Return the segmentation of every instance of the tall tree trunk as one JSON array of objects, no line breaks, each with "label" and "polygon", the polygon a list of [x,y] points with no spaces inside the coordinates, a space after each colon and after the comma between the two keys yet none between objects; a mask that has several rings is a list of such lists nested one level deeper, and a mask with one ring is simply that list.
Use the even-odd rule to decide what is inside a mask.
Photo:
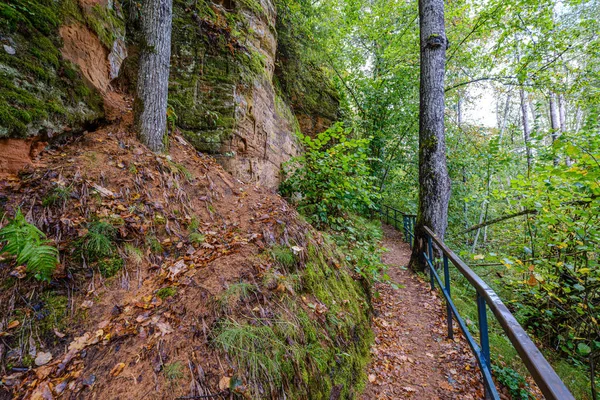
[{"label": "tall tree trunk", "polygon": [[410,264],[413,269],[422,269],[426,268],[421,257],[427,243],[424,229],[425,225],[432,229],[438,237],[443,238],[447,227],[447,217],[450,192],[450,181],[446,164],[446,147],[444,125],[445,100],[444,95],[445,65],[447,42],[444,21],[444,0],[419,0],[420,40],[420,104],[419,149],[419,207],[417,221],[415,228],[415,242]]},{"label": "tall tree trunk", "polygon": [[506,99],[503,114],[500,121],[499,122],[499,137],[500,141],[502,140],[504,132],[505,132],[507,125],[508,116],[510,108],[511,93],[508,93]]},{"label": "tall tree trunk", "polygon": [[140,140],[152,150],[156,152],[164,150],[163,138],[166,133],[166,118],[171,46],[172,18],[172,0],[143,0],[141,11],[141,27],[142,39],[135,105],[135,121],[139,134]]},{"label": "tall tree trunk", "polygon": [[[563,94],[561,94],[558,99],[559,101],[559,109],[560,129],[561,135],[567,132],[566,111],[566,102],[565,98]],[[570,157],[566,155],[565,159],[565,162],[566,166],[570,167],[573,163]]]},{"label": "tall tree trunk", "polygon": [[529,177],[530,171],[531,173],[532,161],[531,138],[531,128],[529,122],[527,110],[527,104],[525,91],[522,87],[520,90],[520,98],[522,119],[523,133],[524,142],[526,151],[527,165],[527,174]]},{"label": "tall tree trunk", "polygon": [[[561,130],[560,123],[558,107],[557,97],[555,93],[550,93],[549,102],[550,114],[551,136],[551,140],[553,144],[557,140]],[[560,160],[558,156],[555,156],[553,162],[555,167],[558,165]]]}]

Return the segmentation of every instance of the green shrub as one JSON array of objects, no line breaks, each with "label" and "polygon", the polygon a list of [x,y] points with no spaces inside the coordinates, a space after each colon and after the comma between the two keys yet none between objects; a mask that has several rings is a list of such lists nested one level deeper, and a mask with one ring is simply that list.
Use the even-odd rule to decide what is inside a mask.
[{"label": "green shrub", "polygon": [[529,400],[531,397],[529,391],[529,386],[524,377],[515,370],[509,367],[502,367],[494,364],[492,367],[496,380],[507,388],[513,400]]},{"label": "green shrub", "polygon": [[183,364],[179,361],[176,362],[164,365],[163,373],[168,380],[173,381],[183,378],[184,374],[184,368]]},{"label": "green shrub", "polygon": [[200,244],[204,242],[205,240],[205,235],[202,234],[198,232],[191,232],[189,236],[189,241],[194,244]]},{"label": "green shrub", "polygon": [[71,195],[72,191],[71,187],[61,186],[56,186],[46,195],[42,201],[42,205],[46,207],[51,206],[63,206],[67,202]]},{"label": "green shrub", "polygon": [[27,272],[33,274],[37,280],[42,280],[49,281],[58,263],[58,251],[47,238],[45,234],[32,224],[28,223],[25,219],[20,210],[17,210],[15,217],[5,227],[0,230],[0,241],[3,245],[2,249],[0,253],[7,253],[16,257],[17,264],[25,264],[27,268]]},{"label": "green shrub", "polygon": [[349,139],[350,132],[345,130],[341,124],[335,124],[328,130],[319,134],[315,139],[300,135],[301,142],[305,145],[306,152],[301,156],[294,158],[284,165],[284,174],[286,178],[280,188],[282,194],[290,200],[307,219],[319,229],[329,227],[340,230],[345,228],[348,214],[365,214],[375,209],[378,196],[374,177],[371,173],[368,155],[369,139]]}]

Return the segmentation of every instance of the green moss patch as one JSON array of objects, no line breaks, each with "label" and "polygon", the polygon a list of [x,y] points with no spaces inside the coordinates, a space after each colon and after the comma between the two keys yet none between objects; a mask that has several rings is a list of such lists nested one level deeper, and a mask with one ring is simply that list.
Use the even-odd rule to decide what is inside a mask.
[{"label": "green moss patch", "polygon": [[[373,336],[370,329],[367,296],[361,285],[350,276],[349,270],[337,256],[331,243],[310,245],[305,263],[293,274],[286,274],[291,264],[299,264],[299,258],[288,252],[284,246],[276,246],[267,252],[267,257],[275,261],[276,270],[265,276],[264,289],[274,288],[280,295],[277,306],[272,308],[281,311],[267,318],[255,317],[230,317],[219,322],[214,332],[213,343],[233,359],[237,367],[236,380],[247,383],[250,398],[328,399],[334,387],[341,388],[341,398],[352,398],[360,393],[365,381],[364,373]],[[286,285],[287,281],[298,283]],[[235,294],[239,291],[236,285]]]},{"label": "green moss patch", "polygon": [[66,124],[75,129],[102,116],[102,102],[99,94],[86,86],[77,67],[62,58],[60,53],[61,43],[58,30],[61,23],[62,7],[68,0],[63,1],[57,6],[53,0],[16,0],[9,3],[0,3],[0,35],[4,48],[0,50],[0,137],[24,137],[34,135],[44,131],[49,134],[61,132]]}]

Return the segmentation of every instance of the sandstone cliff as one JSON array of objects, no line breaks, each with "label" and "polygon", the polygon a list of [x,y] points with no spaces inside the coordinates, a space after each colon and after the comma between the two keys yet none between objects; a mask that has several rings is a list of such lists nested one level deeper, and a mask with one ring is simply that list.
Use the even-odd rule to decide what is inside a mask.
[{"label": "sandstone cliff", "polygon": [[[293,26],[277,19],[277,7],[285,6],[285,1],[261,0],[186,1],[174,0],[174,24],[169,102],[176,127],[198,150],[214,155],[224,167],[242,181],[259,183],[272,188],[278,186],[280,165],[300,151],[295,133],[315,134],[326,128],[337,116],[338,101],[330,80],[319,66],[307,65],[294,56]],[[129,92],[135,83],[136,59],[136,4],[105,0],[60,0],[57,7],[52,0],[17,0],[9,4],[0,3],[0,11],[4,19],[0,29],[0,75],[2,95],[0,102],[0,138],[29,138],[24,141],[0,141],[4,149],[18,146],[23,154],[31,153],[39,141],[51,140],[64,133],[81,132],[98,123],[114,108],[114,90]],[[27,162],[27,157],[17,160],[0,156],[0,169],[13,172]]]}]

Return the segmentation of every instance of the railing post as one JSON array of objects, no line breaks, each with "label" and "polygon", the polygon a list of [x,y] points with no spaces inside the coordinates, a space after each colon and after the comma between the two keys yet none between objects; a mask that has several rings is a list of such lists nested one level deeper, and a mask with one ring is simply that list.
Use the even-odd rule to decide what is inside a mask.
[{"label": "railing post", "polygon": [[[427,235],[428,241],[428,256],[430,261],[430,265],[429,268],[431,269],[433,265],[434,264],[433,255],[433,246],[431,236]],[[432,291],[435,287],[434,284],[435,284],[433,271],[429,270],[430,276],[430,283]]]},{"label": "railing post", "polygon": [[410,227],[409,227],[411,234],[410,238],[410,242],[411,248],[414,247],[414,229],[415,221],[414,217],[410,217]]},{"label": "railing post", "polygon": [[[451,298],[451,286],[450,279],[448,257],[444,252],[443,258],[444,278],[446,291],[448,295],[448,298]],[[448,338],[453,340],[453,319],[451,306],[449,301],[446,302],[447,308],[447,318]]]},{"label": "railing post", "polygon": [[478,320],[479,322],[480,344],[482,355],[489,369],[491,370],[491,365],[489,343],[488,329],[488,325],[486,307],[486,303],[484,297],[480,295],[479,291],[477,291]]}]

